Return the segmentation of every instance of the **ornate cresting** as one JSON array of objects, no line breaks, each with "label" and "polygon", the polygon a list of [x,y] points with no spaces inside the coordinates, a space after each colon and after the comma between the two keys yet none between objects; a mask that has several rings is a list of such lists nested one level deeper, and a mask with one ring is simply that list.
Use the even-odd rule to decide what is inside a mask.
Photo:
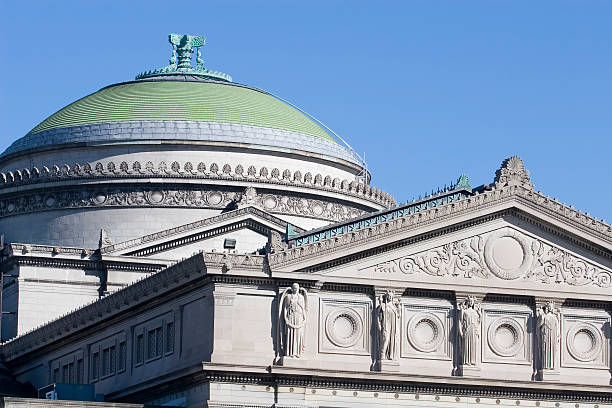
[{"label": "ornate cresting", "polygon": [[[205,45],[205,37],[201,36],[170,34],[169,41],[172,45],[172,52],[169,65],[165,67],[144,72],[137,75],[135,79],[141,79],[149,77],[161,75],[184,74],[203,76],[225,81],[231,82],[232,78],[227,74],[221,72],[209,70],[203,67],[204,62],[201,55],[200,47]],[[195,49],[196,53],[196,68],[194,69],[191,63],[191,56]]]}]

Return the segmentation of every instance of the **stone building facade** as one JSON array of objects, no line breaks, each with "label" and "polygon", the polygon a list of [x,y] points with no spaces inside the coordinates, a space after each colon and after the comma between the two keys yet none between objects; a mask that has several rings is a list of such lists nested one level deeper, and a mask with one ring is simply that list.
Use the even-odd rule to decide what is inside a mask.
[{"label": "stone building facade", "polygon": [[[194,407],[463,407],[467,406],[612,407],[611,354],[612,227],[536,191],[520,158],[507,158],[489,182],[473,188],[464,175],[454,185],[418,201],[397,206],[391,196],[369,185],[369,173],[359,158],[312,118],[266,92],[232,83],[227,75],[203,68],[199,54],[202,37],[170,35],[173,52],[170,66],[139,75],[136,81],[110,86],[82,99],[49,117],[0,156],[0,227],[4,235],[1,358],[12,381],[39,389],[53,383],[91,384],[107,403]],[[188,64],[192,52],[197,52],[197,68]]]}]

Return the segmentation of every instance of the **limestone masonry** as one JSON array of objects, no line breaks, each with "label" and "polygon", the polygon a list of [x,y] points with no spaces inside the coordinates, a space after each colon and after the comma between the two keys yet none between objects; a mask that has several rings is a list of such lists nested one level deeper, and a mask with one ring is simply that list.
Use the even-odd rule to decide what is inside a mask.
[{"label": "limestone masonry", "polygon": [[612,407],[611,364],[612,226],[537,192],[520,157],[507,158],[485,183],[474,188],[464,174],[456,183],[418,201],[398,205],[392,196],[372,186],[366,164],[345,142],[306,113],[265,91],[233,83],[229,75],[204,68],[200,50],[205,38],[171,34],[172,53],[169,66],[139,74],[136,80],[108,86],[52,114],[0,155],[0,232],[3,236],[0,392],[9,407],[140,407],[144,406],[227,407]]}]

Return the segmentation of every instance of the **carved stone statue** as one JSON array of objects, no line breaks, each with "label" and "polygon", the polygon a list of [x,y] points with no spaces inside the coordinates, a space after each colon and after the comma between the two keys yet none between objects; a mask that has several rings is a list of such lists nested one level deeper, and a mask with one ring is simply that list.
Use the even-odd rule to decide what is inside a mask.
[{"label": "carved stone statue", "polygon": [[537,330],[539,344],[540,360],[541,370],[554,370],[556,367],[556,357],[559,338],[559,321],[554,309],[554,305],[552,302],[546,302],[537,312],[538,317]]},{"label": "carved stone statue", "polygon": [[458,331],[460,343],[461,357],[461,364],[464,366],[476,366],[478,363],[478,352],[480,336],[480,308],[476,301],[476,297],[469,296],[459,306],[459,312]]},{"label": "carved stone statue", "polygon": [[395,298],[393,291],[389,291],[379,296],[376,314],[376,319],[378,334],[378,355],[379,361],[388,360],[395,360],[397,356],[397,347],[396,343],[397,327],[397,322],[399,318],[399,300]]},{"label": "carved stone statue", "polygon": [[307,314],[308,310],[307,303],[307,293],[305,289],[300,287],[298,283],[293,283],[292,287],[285,290],[281,298],[281,303],[279,324],[280,336],[280,343],[283,357],[294,357],[298,358],[302,356],[305,346],[305,333],[307,321]]}]

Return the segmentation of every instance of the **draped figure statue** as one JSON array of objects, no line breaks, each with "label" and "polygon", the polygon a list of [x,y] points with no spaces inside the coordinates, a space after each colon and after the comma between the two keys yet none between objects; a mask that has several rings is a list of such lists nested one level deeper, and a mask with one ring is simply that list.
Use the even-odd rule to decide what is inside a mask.
[{"label": "draped figure statue", "polygon": [[459,314],[458,331],[461,349],[461,363],[465,366],[476,366],[478,363],[478,353],[480,333],[480,311],[474,296],[468,296],[459,307]]},{"label": "draped figure statue", "polygon": [[305,346],[305,333],[307,321],[307,293],[304,288],[300,288],[299,284],[295,283],[283,293],[280,304],[281,306],[279,323],[280,335],[280,342],[282,353],[284,357],[294,357],[298,358],[302,356]]},{"label": "draped figure statue", "polygon": [[397,344],[396,346],[397,321],[399,317],[399,309],[398,300],[394,298],[393,291],[388,291],[379,297],[378,306],[376,312],[376,320],[378,332],[378,353],[379,361],[386,360],[396,360]]},{"label": "draped figure statue", "polygon": [[539,346],[541,369],[546,370],[554,370],[556,367],[556,360],[557,346],[559,339],[559,321],[554,309],[554,304],[551,302],[546,302],[538,311],[538,324],[537,322]]}]

